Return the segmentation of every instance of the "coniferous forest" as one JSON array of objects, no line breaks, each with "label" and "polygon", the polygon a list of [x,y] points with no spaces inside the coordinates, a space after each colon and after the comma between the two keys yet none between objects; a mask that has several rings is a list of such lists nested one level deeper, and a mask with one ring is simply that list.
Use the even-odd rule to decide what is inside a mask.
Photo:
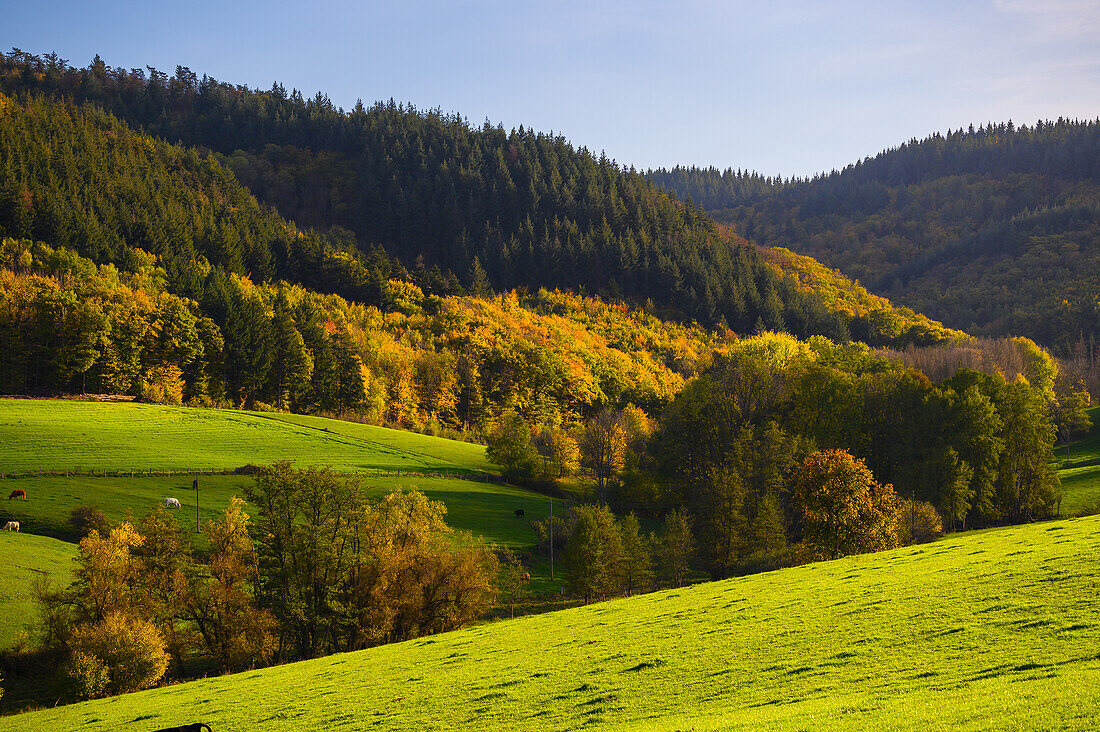
[{"label": "coniferous forest", "polygon": [[1025,335],[1070,356],[1076,343],[1095,338],[1100,278],[1100,120],[1061,120],[1016,126],[1012,122],[961,129],[910,142],[837,171],[810,179],[774,180],[747,171],[687,168],[650,171],[649,180],[693,202],[752,241],[791,248],[860,280],[871,290],[961,330],[984,335]]},{"label": "coniferous forest", "polygon": [[[758,326],[846,338],[844,325],[820,299],[803,294],[761,264],[754,251],[718,229],[709,217],[660,191],[639,174],[553,135],[488,126],[474,128],[462,117],[385,103],[342,112],[320,94],[308,100],[277,86],[265,92],[236,87],[178,68],[172,78],[156,71],[113,69],[98,59],[85,69],[74,69],[55,57],[41,58],[13,51],[0,62],[0,90],[24,104],[25,100],[66,99],[81,105],[90,103],[152,137],[211,152],[255,196],[303,229],[325,230],[333,240],[367,252],[378,246],[417,275],[417,284],[434,294],[455,294],[487,284],[496,289],[562,287],[642,303],[651,301],[659,314],[748,331]],[[231,242],[224,242],[225,267],[244,262],[272,275],[280,253],[255,262]],[[48,186],[40,170],[22,163],[10,180],[27,188]],[[4,223],[8,236],[32,237],[34,223]],[[7,200],[14,201],[23,191],[10,189]]]}]

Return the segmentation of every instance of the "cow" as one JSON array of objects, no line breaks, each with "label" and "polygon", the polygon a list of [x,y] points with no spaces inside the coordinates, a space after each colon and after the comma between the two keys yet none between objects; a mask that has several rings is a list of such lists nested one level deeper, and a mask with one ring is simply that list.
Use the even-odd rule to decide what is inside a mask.
[{"label": "cow", "polygon": [[26,491],[23,489],[14,489],[10,494],[8,498],[10,500],[16,498],[24,500],[26,499]]},{"label": "cow", "polygon": [[211,728],[206,723],[196,723],[192,724],[184,725],[155,730],[152,732],[201,732],[204,728],[208,732],[212,732]]},{"label": "cow", "polygon": [[166,509],[181,508],[181,503],[175,498],[169,497],[165,499],[165,505]]},{"label": "cow", "polygon": [[20,532],[20,526],[19,522],[13,521],[8,521],[4,526],[2,530]]},{"label": "cow", "polygon": [[524,517],[525,513],[524,509],[517,509],[513,512],[517,518]]},{"label": "cow", "polygon": [[530,581],[531,577],[530,573],[529,572],[523,574],[522,579],[525,581]]}]

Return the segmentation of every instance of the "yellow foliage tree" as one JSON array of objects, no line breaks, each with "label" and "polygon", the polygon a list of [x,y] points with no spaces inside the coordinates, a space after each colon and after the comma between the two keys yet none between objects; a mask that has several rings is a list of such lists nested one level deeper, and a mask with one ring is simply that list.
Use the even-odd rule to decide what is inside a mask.
[{"label": "yellow foliage tree", "polygon": [[70,646],[73,655],[68,674],[76,684],[77,693],[86,697],[127,693],[151,687],[157,683],[167,669],[168,659],[164,644],[155,626],[150,622],[140,618],[130,617],[123,613],[111,612],[98,623],[81,626],[74,630]]},{"label": "yellow foliage tree", "polygon": [[817,558],[831,558],[892,548],[898,545],[897,523],[898,499],[891,485],[882,485],[876,482],[863,460],[858,460],[843,450],[829,450],[811,453],[793,475],[793,498],[801,524],[803,547],[810,556]]}]

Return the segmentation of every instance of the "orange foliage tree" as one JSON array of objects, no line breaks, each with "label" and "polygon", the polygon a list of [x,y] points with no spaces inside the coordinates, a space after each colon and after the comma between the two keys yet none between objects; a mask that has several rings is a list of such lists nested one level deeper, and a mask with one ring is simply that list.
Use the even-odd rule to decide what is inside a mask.
[{"label": "orange foliage tree", "polygon": [[813,558],[832,558],[893,548],[899,544],[896,526],[898,498],[892,486],[877,483],[864,462],[855,458],[844,450],[829,450],[810,453],[793,475],[793,494],[797,517],[801,523],[803,547]]}]

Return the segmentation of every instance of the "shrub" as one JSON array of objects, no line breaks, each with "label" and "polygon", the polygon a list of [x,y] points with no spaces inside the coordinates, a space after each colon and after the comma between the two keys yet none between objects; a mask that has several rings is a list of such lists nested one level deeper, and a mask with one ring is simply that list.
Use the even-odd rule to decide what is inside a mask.
[{"label": "shrub", "polygon": [[77,698],[82,699],[91,699],[103,696],[110,682],[108,671],[105,664],[96,656],[76,651],[63,669],[63,682],[67,691]]},{"label": "shrub", "polygon": [[79,537],[84,538],[94,530],[98,532],[101,537],[106,537],[110,530],[110,523],[104,512],[96,506],[79,506],[71,511],[69,521],[74,530]]},{"label": "shrub", "polygon": [[[168,661],[164,643],[154,624],[142,619],[131,618],[119,613],[112,613],[98,623],[79,627],[74,630],[70,644],[72,659],[69,665],[71,678],[76,679],[84,692],[104,693],[111,695],[132,692],[153,686],[166,672]],[[106,673],[106,680],[100,687],[102,676],[99,667]]]},{"label": "shrub", "polygon": [[169,364],[152,368],[146,375],[145,380],[139,385],[139,397],[142,402],[175,405],[182,404],[183,381],[182,372],[177,366]]},{"label": "shrub", "polygon": [[943,528],[941,517],[933,505],[927,502],[901,499],[896,523],[899,543],[904,545],[929,542],[943,534]]}]

